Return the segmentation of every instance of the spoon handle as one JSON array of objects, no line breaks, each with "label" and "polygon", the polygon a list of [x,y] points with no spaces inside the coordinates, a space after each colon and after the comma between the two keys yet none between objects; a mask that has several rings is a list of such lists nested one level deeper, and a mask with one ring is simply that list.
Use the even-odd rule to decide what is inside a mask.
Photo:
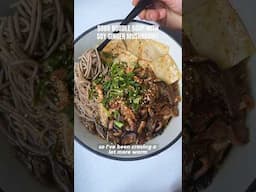
[{"label": "spoon handle", "polygon": [[[132,21],[141,11],[148,7],[152,5],[154,0],[140,0],[139,2],[128,15],[121,23],[120,25],[126,25]],[[101,51],[111,40],[109,39],[107,39],[103,41],[97,48],[98,51]],[[118,31],[117,31],[113,33],[118,33]]]},{"label": "spoon handle", "polygon": [[126,25],[134,19],[141,11],[150,6],[153,4],[153,0],[140,0],[138,3],[129,14],[121,23],[120,25]]}]

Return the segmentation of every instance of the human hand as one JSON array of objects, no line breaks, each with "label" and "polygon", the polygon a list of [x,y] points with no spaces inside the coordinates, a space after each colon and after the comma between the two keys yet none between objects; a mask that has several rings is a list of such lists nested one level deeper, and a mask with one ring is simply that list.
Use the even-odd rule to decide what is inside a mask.
[{"label": "human hand", "polygon": [[[139,16],[142,19],[158,22],[161,25],[169,28],[180,29],[181,29],[182,25],[182,0],[155,0],[152,8],[147,9],[142,11]],[[133,0],[132,2],[134,6],[135,5],[140,1],[138,0]]]}]

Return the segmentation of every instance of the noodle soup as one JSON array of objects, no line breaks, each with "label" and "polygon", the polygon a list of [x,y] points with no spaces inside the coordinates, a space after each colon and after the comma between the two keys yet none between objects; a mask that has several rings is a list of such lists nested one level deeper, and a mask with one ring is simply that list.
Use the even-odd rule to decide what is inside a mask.
[{"label": "noodle soup", "polygon": [[[170,47],[173,51],[173,46],[165,45],[171,40],[175,46],[176,42],[172,41],[169,36],[160,31],[157,31],[162,39],[142,40],[126,40],[124,46],[123,41],[113,40],[99,53],[93,48],[97,44],[96,35],[96,31],[92,30],[86,34],[81,36],[75,44],[75,112],[75,133],[76,139],[87,147],[87,148],[105,156],[129,158],[127,155],[115,155],[99,149],[99,144],[116,144],[120,145],[149,144],[155,144],[158,146],[147,154],[153,154],[173,143],[179,138],[178,134],[181,129],[181,107],[180,88],[181,84],[180,63],[179,57],[174,52],[174,55],[170,54]],[[145,155],[137,154],[131,157],[141,157]]]}]

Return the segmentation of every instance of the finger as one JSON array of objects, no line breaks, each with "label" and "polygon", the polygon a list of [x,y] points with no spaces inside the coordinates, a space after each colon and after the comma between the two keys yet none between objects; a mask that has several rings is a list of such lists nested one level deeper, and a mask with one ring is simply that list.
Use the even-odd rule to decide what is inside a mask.
[{"label": "finger", "polygon": [[139,0],[132,0],[133,7],[134,6],[136,6],[138,4]]},{"label": "finger", "polygon": [[167,17],[167,10],[162,8],[163,9],[158,9],[159,16],[159,20],[163,19]]},{"label": "finger", "polygon": [[181,29],[182,27],[182,16],[178,14],[175,12],[170,12],[166,15],[168,16],[164,19],[163,18],[164,23],[160,23],[163,25],[169,28],[176,29]]},{"label": "finger", "polygon": [[161,0],[162,2],[166,4],[169,8],[180,15],[182,14],[182,0]]},{"label": "finger", "polygon": [[143,10],[139,15],[139,18],[144,20],[145,19],[146,11],[147,10]]},{"label": "finger", "polygon": [[145,19],[148,20],[153,21],[157,21],[159,16],[157,11],[153,10],[147,10],[146,14],[145,15]]},{"label": "finger", "polygon": [[167,15],[166,9],[162,9],[164,8],[160,9],[154,9],[156,10],[151,9],[147,10],[145,14],[145,19],[147,20],[154,21],[158,21],[164,19]]}]

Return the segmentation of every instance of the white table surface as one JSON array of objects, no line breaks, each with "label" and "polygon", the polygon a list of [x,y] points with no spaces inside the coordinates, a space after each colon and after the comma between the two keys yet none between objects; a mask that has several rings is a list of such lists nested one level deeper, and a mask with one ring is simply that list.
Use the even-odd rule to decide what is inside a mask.
[{"label": "white table surface", "polygon": [[[148,159],[127,162],[112,160],[101,157],[89,151],[75,141],[75,153],[74,157],[75,161],[75,168],[74,172],[75,178],[75,192],[155,192],[174,192],[181,191],[182,163],[182,143],[180,138],[173,146],[156,156]],[[99,1],[93,0],[75,0],[75,24],[74,28],[75,34],[75,38],[88,29],[100,23],[112,20],[124,18],[133,7],[130,0],[103,0]]]}]

